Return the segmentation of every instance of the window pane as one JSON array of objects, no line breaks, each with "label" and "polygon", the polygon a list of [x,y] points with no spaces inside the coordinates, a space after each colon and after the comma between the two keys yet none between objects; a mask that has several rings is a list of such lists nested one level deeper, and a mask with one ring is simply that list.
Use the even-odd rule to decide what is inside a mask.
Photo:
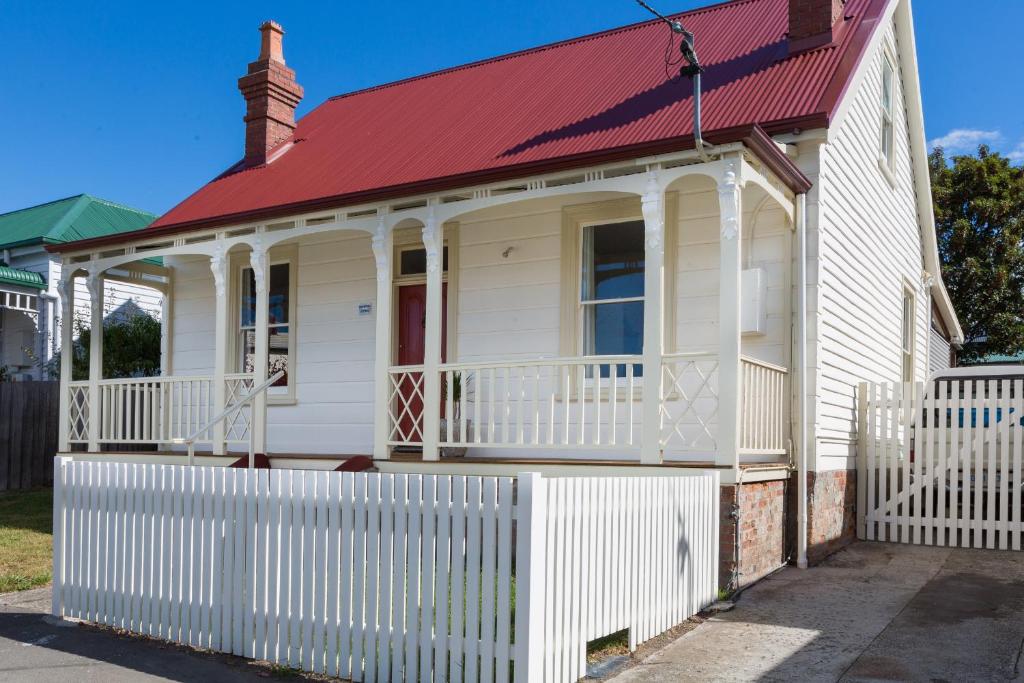
[{"label": "window pane", "polygon": [[285,374],[272,386],[288,386],[288,354],[290,339],[288,326],[282,326],[271,329],[269,340],[269,353],[268,376],[282,370]]},{"label": "window pane", "polygon": [[242,270],[242,287],[241,312],[240,327],[252,327],[255,323],[255,305],[256,299],[254,273],[251,268],[246,268]]},{"label": "window pane", "polygon": [[[587,355],[638,355],[642,353],[643,337],[643,302],[627,302],[623,303],[595,304],[586,306],[585,327],[586,351]],[[640,375],[639,367],[634,374]],[[606,376],[606,367],[601,374]]]},{"label": "window pane", "polygon": [[630,222],[588,227],[584,229],[583,242],[582,295],[584,300],[601,300],[644,296],[644,221]]},{"label": "window pane", "polygon": [[888,113],[891,113],[892,109],[893,82],[894,78],[893,67],[886,58],[883,64],[882,102],[883,109]]},{"label": "window pane", "polygon": [[[288,364],[289,332],[288,327],[280,326],[270,330],[269,341],[269,348],[268,377],[280,370],[284,370],[285,374],[272,386],[288,386]],[[243,330],[240,336],[240,344],[243,354],[243,372],[252,373],[255,369],[255,330]]]},{"label": "window pane", "polygon": [[[426,273],[426,249],[411,249],[401,251],[399,258],[400,263],[399,268],[400,275],[414,275]],[[448,248],[444,246],[442,255],[444,272],[448,270]]]},{"label": "window pane", "polygon": [[289,292],[289,263],[271,265],[270,271],[269,306],[269,324],[285,324],[290,321],[289,316],[290,299]]}]

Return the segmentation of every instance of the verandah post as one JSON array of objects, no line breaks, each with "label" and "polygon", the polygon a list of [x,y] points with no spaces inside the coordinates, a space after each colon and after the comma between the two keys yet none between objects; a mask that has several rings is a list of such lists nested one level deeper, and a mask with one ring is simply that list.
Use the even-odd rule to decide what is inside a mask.
[{"label": "verandah post", "polygon": [[739,463],[741,379],[740,373],[741,337],[740,306],[741,272],[741,191],[742,185],[740,159],[734,158],[726,161],[718,187],[720,211],[719,362],[719,414],[716,465],[737,467]]},{"label": "verandah post", "polygon": [[652,169],[649,173],[647,186],[642,198],[642,209],[645,226],[645,235],[643,347],[642,431],[640,461],[644,464],[658,464],[662,463],[661,432],[662,366],[664,339],[664,197],[665,193],[658,181],[657,171]]},{"label": "verandah post", "polygon": [[547,483],[538,472],[518,474],[517,480],[515,581],[516,599],[514,669],[514,683],[535,683],[543,680],[545,649],[544,631],[546,599],[546,571]]},{"label": "verandah post", "polygon": [[[228,309],[227,294],[227,260],[222,243],[218,244],[210,260],[210,264],[215,286],[214,365],[211,416],[219,415],[225,407],[226,393],[225,378],[227,363],[227,340],[228,328],[227,313]],[[225,432],[223,420],[213,425],[211,437],[214,455],[223,455],[225,451]]]},{"label": "verandah post", "polygon": [[372,239],[372,248],[376,265],[377,288],[375,320],[374,407],[374,437],[373,456],[375,460],[383,460],[389,457],[388,445],[390,426],[389,408],[390,384],[389,369],[391,364],[392,314],[392,281],[393,233],[388,229],[385,214],[381,213],[378,228]]},{"label": "verandah post", "polygon": [[423,460],[439,460],[440,422],[440,372],[442,325],[442,277],[443,229],[439,224],[431,204],[422,231],[422,238],[426,253],[426,268],[427,272],[423,377],[424,403],[422,414],[423,424]]},{"label": "verandah post", "polygon": [[75,283],[70,264],[65,263],[64,267],[70,272],[64,273],[58,285],[58,292],[61,303],[61,317],[60,322],[61,336],[59,413],[60,417],[59,428],[59,451],[68,452],[70,448],[71,421],[70,408],[70,383],[73,378],[73,355],[71,351],[73,342],[74,291]]},{"label": "verandah post", "polygon": [[103,365],[104,281],[102,271],[90,271],[86,279],[87,288],[90,296],[90,339],[89,362],[89,381],[88,394],[89,398],[88,421],[88,452],[99,452],[99,433],[101,421],[100,390],[99,382],[103,377]]},{"label": "verandah post", "polygon": [[[255,334],[253,372],[253,388],[260,385],[268,378],[269,364],[269,327],[268,256],[267,251],[260,238],[260,232],[252,240],[252,249],[250,255],[250,264],[253,271],[256,294],[255,311]],[[251,428],[253,432],[251,436],[252,449],[257,453],[266,454],[267,391],[261,391],[255,398],[253,402]]]}]

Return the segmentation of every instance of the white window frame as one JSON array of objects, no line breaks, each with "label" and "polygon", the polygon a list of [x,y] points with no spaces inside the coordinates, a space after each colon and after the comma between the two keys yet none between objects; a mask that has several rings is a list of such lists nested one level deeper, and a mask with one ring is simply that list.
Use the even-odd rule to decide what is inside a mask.
[{"label": "white window frame", "polygon": [[[294,244],[275,247],[270,250],[268,256],[267,286],[269,287],[269,268],[274,265],[289,264],[289,321],[286,325],[289,329],[288,367],[289,381],[285,387],[270,387],[267,391],[267,405],[293,405],[297,404],[296,383],[297,374],[296,355],[298,335],[298,247]],[[232,332],[229,336],[231,365],[235,372],[243,372],[242,353],[240,346],[241,330],[241,300],[245,282],[245,271],[250,269],[249,257],[248,253],[241,253],[232,259],[231,296],[231,316]]]},{"label": "white window frame", "polygon": [[[566,358],[581,357],[584,353],[582,298],[582,273],[581,268],[583,227],[588,226],[643,220],[642,208],[639,196],[615,199],[562,207],[560,321],[558,355]],[[675,349],[676,331],[676,292],[676,249],[678,229],[678,193],[669,191],[665,197],[664,268],[664,330],[665,349]],[[639,398],[644,377],[635,377],[634,382],[634,398]],[[625,400],[624,393],[619,392],[619,400]],[[603,388],[602,399],[607,399],[607,393]],[[563,400],[559,393],[558,400]]]},{"label": "white window frame", "polygon": [[904,280],[901,292],[900,309],[900,377],[902,382],[914,382],[916,375],[916,341],[917,299],[913,284]]},{"label": "white window frame", "polygon": [[[895,157],[895,119],[896,71],[895,62],[890,51],[887,46],[882,52],[879,110],[880,114],[879,145],[879,162],[882,170],[888,173],[887,177],[892,183]],[[886,74],[889,74],[889,81],[886,85]],[[888,109],[885,105],[888,98]]]},{"label": "white window frame", "polygon": [[608,220],[598,220],[584,221],[579,224],[577,239],[578,245],[576,278],[578,282],[576,325],[577,324],[578,354],[582,356],[592,356],[585,347],[588,341],[586,327],[588,307],[596,308],[597,306],[610,304],[644,302],[647,293],[643,296],[626,297],[611,299],[598,299],[584,300],[582,283],[585,264],[585,258],[583,252],[585,242],[584,233],[589,228],[626,223],[643,222],[643,214],[639,216],[626,216]]}]

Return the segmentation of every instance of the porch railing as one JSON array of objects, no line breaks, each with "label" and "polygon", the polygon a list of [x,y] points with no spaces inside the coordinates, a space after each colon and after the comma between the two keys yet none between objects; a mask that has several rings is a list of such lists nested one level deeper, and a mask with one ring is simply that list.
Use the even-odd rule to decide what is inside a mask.
[{"label": "porch railing", "polygon": [[[168,443],[188,437],[214,417],[214,378],[210,376],[169,376],[100,380],[99,385],[99,406],[90,405],[89,381],[74,381],[69,384],[69,437],[70,443],[88,443],[90,439],[90,413],[96,409],[98,433],[95,440],[100,443],[127,444]],[[236,411],[225,424],[225,443],[247,443],[252,422],[251,407]],[[225,375],[225,401],[227,405],[234,403],[253,387],[253,376],[250,372]]]},{"label": "porch railing", "polygon": [[741,359],[740,452],[744,454],[781,455],[787,453],[787,390],[788,370],[783,367],[748,357]]},{"label": "porch railing", "polygon": [[445,447],[495,447],[581,449],[599,448],[603,450],[634,449],[639,446],[641,361],[640,356],[622,355],[501,362],[453,363],[441,365],[442,422],[440,444]]}]

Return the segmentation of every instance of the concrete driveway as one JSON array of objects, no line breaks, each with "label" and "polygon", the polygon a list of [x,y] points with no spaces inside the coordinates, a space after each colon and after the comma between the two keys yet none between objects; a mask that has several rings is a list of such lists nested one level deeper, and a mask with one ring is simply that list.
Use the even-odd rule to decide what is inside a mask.
[{"label": "concrete driveway", "polygon": [[1024,635],[1024,553],[940,548],[860,542],[830,558],[825,564],[805,571],[789,568],[744,592],[733,611],[721,613],[613,679],[618,683],[665,681],[997,681],[1024,680],[1022,654]]}]

